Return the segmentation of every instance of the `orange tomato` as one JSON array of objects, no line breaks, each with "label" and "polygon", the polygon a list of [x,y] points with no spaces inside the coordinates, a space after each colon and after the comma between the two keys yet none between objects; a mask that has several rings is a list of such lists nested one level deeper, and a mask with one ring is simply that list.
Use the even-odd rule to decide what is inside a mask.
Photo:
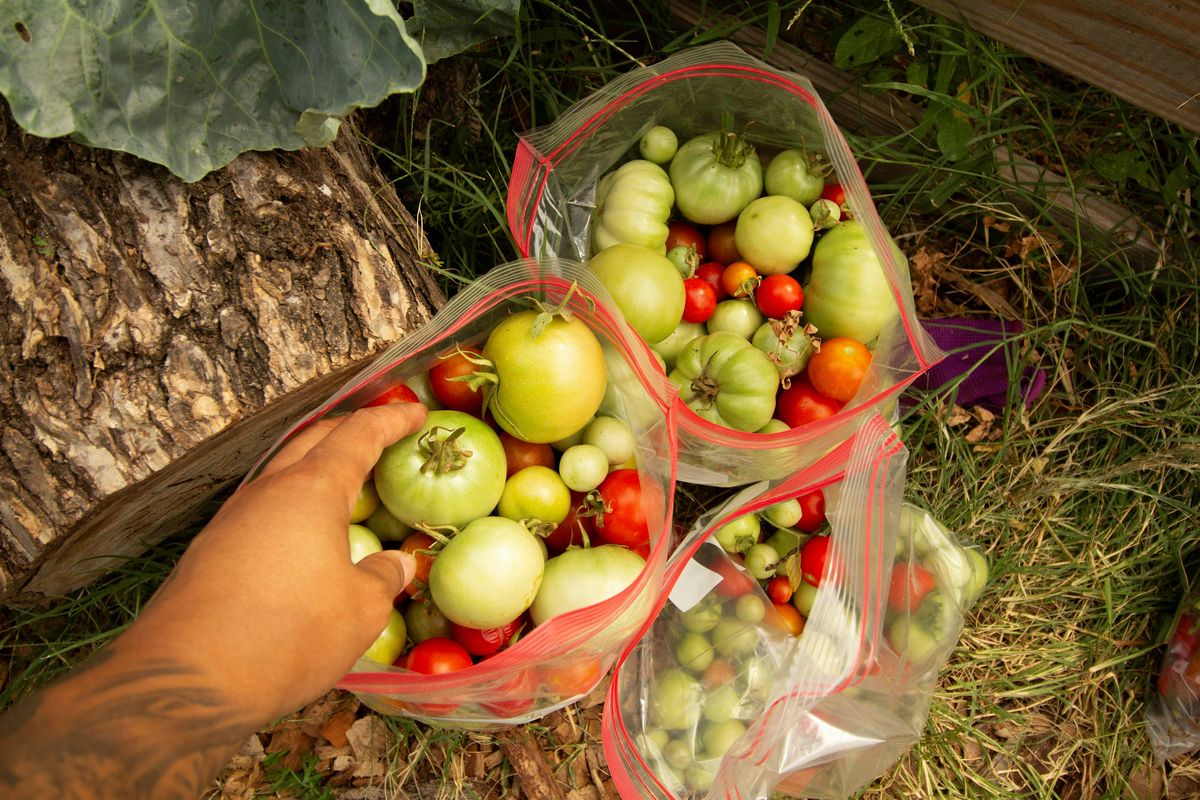
[{"label": "orange tomato", "polygon": [[741,260],[728,265],[722,273],[720,279],[723,290],[731,297],[740,298],[749,296],[759,281],[757,270],[751,265]]},{"label": "orange tomato", "polygon": [[768,622],[787,631],[794,636],[799,636],[803,631],[805,623],[804,618],[796,608],[789,603],[777,603],[771,602],[778,618],[768,617]]},{"label": "orange tomato", "polygon": [[849,402],[857,392],[871,362],[871,353],[862,343],[846,337],[835,337],[822,342],[819,351],[812,355],[807,366],[808,380],[818,392],[842,403]]},{"label": "orange tomato", "polygon": [[603,665],[596,657],[585,656],[572,663],[566,664],[557,664],[544,670],[543,678],[549,689],[563,699],[579,696],[591,691],[599,682],[603,674]]}]

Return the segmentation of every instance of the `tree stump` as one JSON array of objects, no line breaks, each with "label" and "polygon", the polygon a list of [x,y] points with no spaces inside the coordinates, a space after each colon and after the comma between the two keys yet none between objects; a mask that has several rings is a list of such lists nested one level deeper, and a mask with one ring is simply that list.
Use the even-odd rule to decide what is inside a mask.
[{"label": "tree stump", "polygon": [[421,259],[429,255],[421,229],[400,202],[350,124],[328,149],[248,154],[195,184],[184,184],[154,164],[70,142],[29,137],[0,108],[0,300],[5,321],[0,336],[0,600],[28,602],[74,590],[167,535],[197,523],[214,510],[215,501],[298,416],[315,406],[383,349],[428,320],[444,298]]}]

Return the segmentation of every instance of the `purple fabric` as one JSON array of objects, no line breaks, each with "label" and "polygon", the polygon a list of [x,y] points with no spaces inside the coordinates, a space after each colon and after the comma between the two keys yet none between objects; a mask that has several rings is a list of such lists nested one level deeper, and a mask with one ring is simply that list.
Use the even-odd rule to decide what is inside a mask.
[{"label": "purple fabric", "polygon": [[[1009,387],[1009,363],[1019,356],[1019,344],[1015,337],[1023,330],[1022,322],[993,319],[963,318],[947,318],[935,320],[922,320],[922,325],[940,347],[948,353],[945,359],[917,378],[913,385],[917,389],[939,391],[961,376],[967,375],[958,386],[956,401],[958,405],[966,407],[978,405],[997,413],[1006,406]],[[1030,406],[1045,388],[1046,374],[1043,369],[1031,366],[1024,370],[1021,380],[1020,392],[1026,406]]]}]

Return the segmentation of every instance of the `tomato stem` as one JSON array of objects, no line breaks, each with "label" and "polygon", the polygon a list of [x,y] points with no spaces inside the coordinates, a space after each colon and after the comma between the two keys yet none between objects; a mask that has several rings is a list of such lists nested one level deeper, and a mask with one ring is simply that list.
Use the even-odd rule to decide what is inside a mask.
[{"label": "tomato stem", "polygon": [[[463,426],[452,430],[444,426],[435,426],[421,436],[418,442],[419,451],[427,456],[419,469],[423,473],[431,471],[442,474],[462,469],[474,452],[463,448],[456,442],[467,430]],[[444,438],[439,439],[438,434],[447,432]]]}]

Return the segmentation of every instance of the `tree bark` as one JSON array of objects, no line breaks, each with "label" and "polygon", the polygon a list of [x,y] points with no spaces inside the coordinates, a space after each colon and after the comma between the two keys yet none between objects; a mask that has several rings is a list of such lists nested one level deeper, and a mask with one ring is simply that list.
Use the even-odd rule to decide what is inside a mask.
[{"label": "tree bark", "polygon": [[27,136],[2,109],[0,128],[0,342],[0,599],[25,602],[74,590],[163,537],[197,522],[213,510],[213,500],[248,470],[257,456],[299,415],[316,405],[380,351],[429,319],[444,299],[421,259],[430,255],[421,230],[403,206],[350,126],[326,149],[248,154],[195,184],[183,184],[152,163],[62,140]]}]

